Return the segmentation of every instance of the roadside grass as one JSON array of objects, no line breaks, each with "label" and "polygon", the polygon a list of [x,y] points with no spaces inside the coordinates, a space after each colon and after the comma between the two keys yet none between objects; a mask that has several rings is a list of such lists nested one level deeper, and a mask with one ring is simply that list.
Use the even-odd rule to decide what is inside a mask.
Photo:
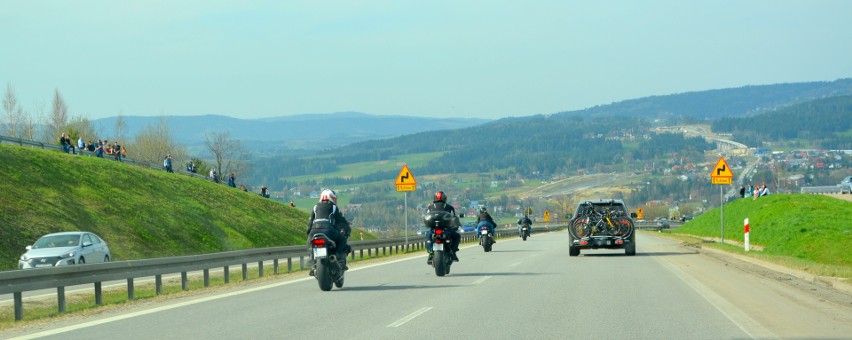
[{"label": "roadside grass", "polygon": [[[187,255],[244,249],[304,244],[306,220],[310,217],[306,211],[291,208],[287,204],[202,179],[127,164],[90,156],[77,156],[49,150],[0,144],[0,171],[5,177],[0,186],[0,270],[16,269],[19,256],[25,252],[25,247],[44,234],[62,231],[84,230],[96,233],[106,240],[115,260],[122,260]],[[365,233],[365,239],[374,239],[373,234]]]},{"label": "roadside grass", "polygon": [[[819,195],[795,194],[774,194],[753,200],[749,198],[736,200],[725,205],[723,211],[717,208],[700,215],[676,229],[663,231],[663,235],[672,235],[687,243],[695,243],[763,260],[810,273],[814,275],[836,277],[848,282],[852,281],[852,228],[847,218],[852,212],[852,202]],[[749,221],[750,252],[744,250],[744,227],[746,217]],[[722,226],[722,213],[724,217],[724,232],[725,244],[721,244]]]},{"label": "roadside grass", "polygon": [[[400,155],[388,160],[363,162],[347,164],[341,165],[338,171],[327,173],[289,177],[288,181],[299,183],[307,181],[315,180],[320,183],[322,179],[331,178],[335,178],[358,177],[384,171],[395,171],[398,173],[402,168],[401,163],[407,164],[410,168],[423,165],[429,161],[441,156],[444,152],[432,152],[430,153],[424,153]],[[396,174],[395,172],[388,180],[393,181]],[[416,172],[414,177],[417,178]]]}]

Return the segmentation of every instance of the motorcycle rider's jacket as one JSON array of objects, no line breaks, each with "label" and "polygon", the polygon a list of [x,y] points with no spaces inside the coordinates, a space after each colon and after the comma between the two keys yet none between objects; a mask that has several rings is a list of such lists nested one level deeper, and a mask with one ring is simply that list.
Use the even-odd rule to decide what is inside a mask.
[{"label": "motorcycle rider's jacket", "polygon": [[427,212],[436,211],[445,211],[451,213],[454,218],[453,222],[456,227],[460,226],[460,222],[457,217],[453,206],[441,201],[437,201],[430,204],[427,208]]},{"label": "motorcycle rider's jacket", "polygon": [[527,217],[521,217],[523,218],[519,219],[517,224],[521,225],[524,224],[532,225],[532,220]]},{"label": "motorcycle rider's jacket", "polygon": [[478,217],[477,220],[477,224],[484,221],[490,223],[492,227],[492,228],[496,228],[497,225],[492,218],[488,212],[481,212]]},{"label": "motorcycle rider's jacket", "polygon": [[351,228],[348,222],[339,210],[337,205],[329,201],[323,201],[316,204],[313,209],[307,226],[306,234],[310,234],[311,229],[326,229],[330,227],[334,227],[341,232],[347,237],[349,237],[351,233]]}]

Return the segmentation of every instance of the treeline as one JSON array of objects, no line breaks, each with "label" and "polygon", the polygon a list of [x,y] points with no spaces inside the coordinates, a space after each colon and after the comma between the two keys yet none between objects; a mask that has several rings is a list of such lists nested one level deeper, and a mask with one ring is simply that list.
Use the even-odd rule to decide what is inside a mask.
[{"label": "treeline", "polygon": [[717,132],[727,132],[732,133],[734,139],[749,145],[761,146],[765,142],[788,141],[799,143],[805,139],[811,144],[798,146],[829,149],[852,149],[852,119],[852,96],[848,95],[819,99],[750,117],[738,118],[724,118],[712,123],[712,129]]},{"label": "treeline", "polygon": [[[574,175],[580,170],[589,173],[640,169],[645,164],[657,159],[682,158],[693,161],[701,159],[704,151],[712,149],[713,145],[698,137],[687,138],[680,134],[662,134],[650,133],[644,127],[650,123],[638,118],[624,118],[596,119],[535,116],[530,118],[505,120],[465,129],[421,133],[384,140],[361,142],[309,157],[282,159],[268,159],[255,163],[257,168],[268,169],[281,177],[333,172],[341,165],[349,163],[387,160],[401,154],[440,152],[444,154],[424,165],[411,168],[419,175],[455,173],[498,173],[505,179],[514,176],[547,178],[556,175]],[[319,183],[312,181],[312,185],[338,186],[346,184],[380,181],[395,177],[396,172],[383,171],[352,178],[328,178]],[[281,183],[292,188],[296,183]]]}]

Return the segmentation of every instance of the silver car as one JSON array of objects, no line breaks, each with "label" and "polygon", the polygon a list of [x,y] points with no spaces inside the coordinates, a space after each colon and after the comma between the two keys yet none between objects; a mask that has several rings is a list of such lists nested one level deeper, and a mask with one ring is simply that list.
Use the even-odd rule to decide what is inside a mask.
[{"label": "silver car", "polygon": [[73,265],[78,264],[108,262],[112,259],[107,243],[94,233],[78,231],[79,232],[64,232],[49,234],[41,237],[33,245],[25,247],[28,251],[19,258],[19,269],[24,269]]}]

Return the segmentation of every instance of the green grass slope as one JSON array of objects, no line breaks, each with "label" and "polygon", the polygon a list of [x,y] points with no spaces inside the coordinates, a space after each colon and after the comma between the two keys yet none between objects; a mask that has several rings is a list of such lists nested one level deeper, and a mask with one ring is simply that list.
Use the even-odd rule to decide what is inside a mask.
[{"label": "green grass slope", "polygon": [[[848,275],[852,270],[852,225],[850,218],[852,214],[852,202],[821,195],[793,194],[774,194],[753,200],[749,198],[736,200],[724,206],[725,240],[744,241],[744,220],[748,217],[750,229],[750,245],[762,248],[758,253],[779,258],[787,258],[790,262],[807,263],[832,268],[840,276]],[[716,208],[701,215],[671,232],[717,238],[721,237],[720,210]]]},{"label": "green grass slope", "polygon": [[17,258],[41,235],[60,231],[83,230],[97,233],[108,242],[115,260],[121,260],[183,255],[263,247],[305,244],[304,228],[309,215],[305,212],[255,194],[184,175],[127,165],[108,159],[65,154],[54,151],[0,144],[0,270],[17,269]]}]

